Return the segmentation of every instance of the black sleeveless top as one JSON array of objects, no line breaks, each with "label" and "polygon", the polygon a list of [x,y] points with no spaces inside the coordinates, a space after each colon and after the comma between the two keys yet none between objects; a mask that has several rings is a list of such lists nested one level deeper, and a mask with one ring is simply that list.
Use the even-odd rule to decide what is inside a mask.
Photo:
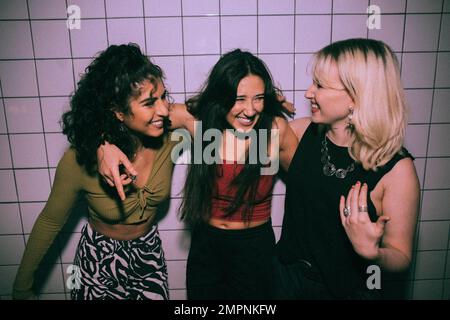
[{"label": "black sleeveless top", "polygon": [[[331,293],[337,297],[345,297],[357,290],[366,290],[366,280],[370,275],[366,273],[367,267],[370,263],[358,255],[353,249],[340,220],[339,205],[341,194],[346,197],[352,185],[359,181],[368,185],[368,194],[373,190],[381,178],[392,169],[397,162],[406,157],[412,157],[404,148],[385,165],[376,171],[365,171],[359,163],[343,180],[334,176],[325,176],[322,171],[323,165],[321,161],[321,148],[325,135],[325,129],[321,133],[317,124],[311,123],[305,132],[298,146],[290,166],[286,182],[286,189],[285,210],[281,237],[277,245],[277,255],[283,263],[292,263],[300,259],[309,260],[320,272],[324,281]],[[331,157],[330,161],[338,168],[347,168],[354,160],[349,156],[347,147],[338,147],[327,138],[328,152]],[[368,213],[372,223],[378,219],[374,206],[368,195]]]}]

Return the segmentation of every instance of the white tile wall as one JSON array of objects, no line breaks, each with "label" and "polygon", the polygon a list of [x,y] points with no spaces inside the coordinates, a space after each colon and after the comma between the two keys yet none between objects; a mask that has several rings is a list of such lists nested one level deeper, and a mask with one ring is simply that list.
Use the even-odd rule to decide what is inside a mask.
[{"label": "white tile wall", "polygon": [[[417,89],[413,90],[406,90],[405,92],[407,104],[410,109],[408,123],[428,123],[430,120],[432,103],[433,93],[432,89]],[[435,113],[436,110],[436,106],[432,112]]]},{"label": "white tile wall", "polygon": [[259,53],[290,53],[294,51],[294,30],[292,27],[294,23],[294,16],[258,16],[258,25],[259,31],[258,35],[259,43]]},{"label": "white tile wall", "polygon": [[173,276],[169,278],[169,288],[172,289],[181,289],[185,288],[186,261],[184,260],[177,261],[175,260],[168,260],[167,263],[168,273]]},{"label": "white tile wall", "polygon": [[[67,144],[61,133],[59,121],[63,112],[68,109],[68,99],[84,69],[95,55],[109,44],[136,42],[166,73],[166,85],[179,103],[198,90],[220,54],[237,47],[259,54],[269,67],[276,82],[297,106],[296,118],[310,115],[309,105],[303,96],[311,81],[306,71],[312,53],[330,42],[350,37],[371,37],[385,41],[397,52],[402,64],[402,77],[411,111],[407,135],[406,145],[417,158],[415,164],[424,191],[416,257],[405,297],[420,299],[443,299],[450,297],[450,259],[448,238],[449,228],[450,148],[448,143],[450,116],[449,108],[450,92],[449,26],[450,0],[392,0],[185,0],[107,0],[20,0],[0,2],[0,103],[0,297],[8,298],[24,245],[23,236],[29,233],[48,196],[56,165]],[[165,208],[167,212],[160,222],[160,231],[168,262],[171,299],[186,299],[185,282],[185,265],[190,243],[189,233],[176,216],[187,166],[177,165],[175,170],[170,201]],[[64,287],[64,267],[71,263],[82,226],[86,223],[85,208],[83,203],[77,205],[52,251],[48,266],[43,267],[46,278],[40,299],[65,299],[68,292]],[[276,239],[280,237],[285,187],[280,180],[275,187],[273,202],[273,223]],[[66,2],[81,7],[81,29],[68,30],[64,22],[67,17]],[[377,4],[381,10],[381,29],[367,30],[366,25],[368,4]],[[405,283],[400,283],[392,287],[403,288]]]},{"label": "white tile wall", "polygon": [[81,22],[80,29],[74,29],[70,30],[71,43],[72,47],[72,57],[93,57],[100,51],[107,47],[107,43],[106,24],[104,19],[95,19],[93,20],[84,20]]},{"label": "white tile wall", "polygon": [[[369,30],[369,37],[375,39],[383,41],[389,45],[396,53],[402,50],[402,45],[404,26],[404,15],[389,15],[381,15],[381,29],[373,29]],[[413,42],[414,38],[414,33],[411,37]]]},{"label": "white tile wall", "polygon": [[60,123],[62,115],[64,112],[69,110],[69,98],[51,97],[41,98],[42,115],[44,126],[44,132],[61,132],[62,128]]},{"label": "white tile wall", "polygon": [[450,100],[450,89],[436,89],[434,92],[433,110],[432,119],[432,123],[445,122],[450,122],[450,107],[448,103]]},{"label": "white tile wall", "polygon": [[2,83],[2,92],[4,97],[16,97],[37,96],[37,86],[36,73],[33,61],[25,60],[20,60],[16,61],[0,61],[0,75]]},{"label": "white tile wall", "polygon": [[66,136],[61,133],[48,133],[50,134],[45,134],[45,138],[46,142],[48,159],[49,166],[56,167],[64,153],[70,146],[67,140]]},{"label": "white tile wall", "polygon": [[[182,36],[182,25],[179,18],[154,18],[150,19],[146,19],[146,39],[149,56],[160,55],[178,55],[183,53]],[[158,29],[158,33],[154,31]],[[182,71],[182,68],[178,70]]]},{"label": "white tile wall", "polygon": [[447,157],[450,156],[450,145],[449,141],[450,129],[450,124],[432,124],[430,130],[430,139],[429,143],[428,156],[437,157],[443,156]]},{"label": "white tile wall", "polygon": [[445,268],[446,250],[440,251],[419,251],[416,256],[415,275],[415,279],[440,279],[444,277]]},{"label": "white tile wall", "polygon": [[73,69],[71,60],[67,59],[61,59],[57,60],[36,60],[38,78],[38,82],[40,93],[40,95],[46,96],[59,95],[68,95],[73,92],[74,88],[73,75]]},{"label": "white tile wall", "polygon": [[6,123],[6,119],[5,114],[3,101],[0,101],[0,134],[8,133],[7,132]]},{"label": "white tile wall", "polygon": [[[105,7],[104,5],[105,1],[101,0],[68,0],[68,5],[77,5],[80,9],[82,18],[104,18],[105,16]],[[83,25],[85,21],[82,21],[82,27]]]},{"label": "white tile wall", "polygon": [[427,161],[426,175],[425,188],[448,188],[448,182],[450,178],[450,158],[429,158]]},{"label": "white tile wall", "polygon": [[438,53],[438,60],[436,76],[436,87],[450,87],[450,53],[448,52],[442,52]]},{"label": "white tile wall", "polygon": [[188,17],[183,19],[184,50],[185,54],[216,54],[220,53],[219,19],[218,17]]},{"label": "white tile wall", "polygon": [[434,73],[436,61],[436,53],[404,53],[402,59],[402,80],[405,88],[432,88],[434,81]]},{"label": "white tile wall", "polygon": [[183,62],[183,58],[180,56],[173,56],[169,57],[157,57],[153,58],[153,62],[160,66],[163,70],[166,77],[165,83],[166,89],[169,93],[176,92],[184,92],[184,85]]},{"label": "white tile wall", "polygon": [[419,226],[420,230],[418,241],[418,250],[431,250],[436,249],[443,250],[447,248],[448,243],[448,239],[450,224],[450,220],[444,221],[432,221],[420,222]]},{"label": "white tile wall", "polygon": [[257,18],[254,16],[250,16],[238,17],[235,16],[231,17],[221,17],[221,40],[222,52],[226,52],[232,50],[236,48],[240,48],[255,53],[257,52]]},{"label": "white tile wall", "polygon": [[295,8],[295,1],[293,0],[280,0],[276,1],[266,0],[259,0],[258,3],[258,13],[261,14],[291,14],[294,12]]},{"label": "white tile wall", "polygon": [[16,1],[3,1],[1,6],[2,10],[0,10],[0,19],[27,19],[28,17],[27,2],[26,0],[20,0]]},{"label": "white tile wall", "polygon": [[8,123],[8,133],[25,133],[42,132],[42,121],[39,103],[39,98],[10,98],[8,99],[4,99],[5,106],[6,116]]},{"label": "white tile wall", "polygon": [[10,135],[12,157],[15,168],[20,168],[47,167],[47,161],[45,152],[46,150],[43,135],[39,134],[19,134],[15,135]]},{"label": "white tile wall", "polygon": [[33,202],[31,203],[22,203],[20,204],[21,216],[23,227],[23,231],[26,235],[27,234],[31,233],[31,231],[36,220],[38,216],[44,207],[45,206],[45,202]]},{"label": "white tile wall", "polygon": [[36,58],[66,58],[70,57],[70,51],[69,30],[67,29],[65,20],[47,21],[32,21],[33,38],[34,46],[34,50]]},{"label": "white tile wall", "polygon": [[181,0],[167,0],[163,1],[157,0],[144,0],[145,14],[147,16],[181,16]]},{"label": "white tile wall", "polygon": [[6,135],[0,135],[0,149],[3,151],[0,155],[0,168],[12,168],[11,155],[8,136]]},{"label": "white tile wall", "polygon": [[106,4],[106,11],[107,17],[141,17],[143,14],[143,8],[141,0],[131,0],[127,1],[117,0],[109,0],[105,2]]},{"label": "white tile wall", "polygon": [[[314,52],[325,46],[329,44],[331,39],[331,15],[319,15],[311,16],[304,15],[296,17],[295,52]],[[314,33],[310,30],[316,30]]]},{"label": "white tile wall", "polygon": [[279,54],[267,55],[261,54],[260,57],[267,65],[271,72],[274,79],[275,84],[279,89],[284,90],[293,90],[294,65],[293,56],[290,54]]},{"label": "white tile wall", "polygon": [[408,125],[406,133],[405,145],[408,150],[416,157],[422,157],[426,156],[427,141],[428,135],[428,125]]},{"label": "white tile wall", "polygon": [[244,0],[246,1],[238,0],[229,0],[227,1],[220,1],[221,10],[221,14],[224,15],[252,15],[257,14],[257,0]]},{"label": "white tile wall", "polygon": [[51,19],[66,18],[67,16],[66,11],[66,7],[64,2],[57,0],[30,0],[28,1],[30,16],[30,18],[35,19]]},{"label": "white tile wall", "polygon": [[183,15],[187,16],[198,15],[215,15],[219,14],[219,0],[182,0],[182,11]]},{"label": "white tile wall", "polygon": [[213,56],[186,56],[184,62],[185,60],[185,70],[186,88],[186,92],[195,92],[199,90],[201,86],[204,82],[209,72],[213,66],[216,62],[219,56],[215,55]]},{"label": "white tile wall", "polygon": [[437,49],[437,46],[439,34],[439,27],[440,20],[436,19],[436,15],[431,14],[427,15],[411,15],[406,17],[405,36],[404,51],[433,51]]},{"label": "white tile wall", "polygon": [[414,282],[414,288],[413,299],[418,300],[433,300],[442,299],[442,295],[443,281],[441,280],[419,280]]},{"label": "white tile wall", "polygon": [[439,50],[450,50],[450,14],[443,14],[442,22],[441,27],[441,31],[439,43]]},{"label": "white tile wall", "polygon": [[[3,59],[33,58],[33,53],[31,39],[31,34],[29,24],[27,21],[2,21],[0,24],[0,37],[5,40],[5,45],[2,45],[0,49],[0,58]],[[18,39],[23,40],[18,42]]]},{"label": "white tile wall", "polygon": [[17,170],[15,171],[19,200],[22,201],[46,201],[50,193],[50,184],[47,169],[29,169],[27,170]]},{"label": "white tile wall", "polygon": [[333,9],[334,13],[357,13],[362,14],[366,13],[367,7],[369,3],[367,2],[369,1],[361,0],[334,0],[333,3]]},{"label": "white tile wall", "polygon": [[408,0],[407,5],[407,12],[410,13],[426,13],[430,12],[437,13],[441,12],[442,6],[442,0],[431,0],[427,1],[417,0]]},{"label": "white tile wall", "polygon": [[0,202],[11,202],[17,201],[17,195],[15,187],[15,182],[14,175],[12,170],[0,170]]},{"label": "white tile wall", "polygon": [[373,5],[377,5],[380,7],[381,11],[382,14],[387,13],[403,13],[405,12],[406,0],[370,0],[370,4]]},{"label": "white tile wall", "polygon": [[23,235],[2,235],[0,238],[0,252],[2,253],[0,257],[0,265],[6,265],[19,264],[25,247]]},{"label": "white tile wall", "polygon": [[332,10],[332,0],[297,0],[296,3],[296,13],[301,14],[330,14]]},{"label": "white tile wall", "polygon": [[1,281],[0,282],[0,294],[3,295],[8,296],[6,295],[11,295],[11,292],[16,273],[17,273],[18,265],[14,265],[16,266],[0,266]]},{"label": "white tile wall", "polygon": [[119,19],[107,19],[108,37],[108,45],[116,44],[131,43],[129,42],[138,44],[143,51],[145,51],[144,19],[140,18],[123,18]]},{"label": "white tile wall", "polygon": [[22,234],[22,227],[20,217],[19,206],[15,203],[2,203],[0,206],[0,234]]},{"label": "white tile wall", "polygon": [[422,211],[421,220],[450,220],[450,211],[447,209],[450,208],[450,190],[429,190],[424,191],[423,198]]},{"label": "white tile wall", "polygon": [[332,41],[336,41],[343,40],[349,38],[366,38],[367,34],[367,29],[366,25],[367,15],[337,15],[333,17],[332,32]]}]

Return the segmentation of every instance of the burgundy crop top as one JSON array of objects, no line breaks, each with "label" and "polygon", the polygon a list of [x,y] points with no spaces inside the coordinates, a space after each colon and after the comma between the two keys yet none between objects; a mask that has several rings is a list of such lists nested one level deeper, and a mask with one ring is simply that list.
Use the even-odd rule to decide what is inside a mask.
[{"label": "burgundy crop top", "polygon": [[[243,216],[244,210],[246,205],[245,201],[249,199],[247,194],[244,198],[244,203],[231,215],[226,217],[225,209],[229,206],[230,202],[235,201],[237,189],[237,187],[231,185],[231,183],[236,176],[243,170],[245,164],[231,163],[225,163],[217,165],[217,172],[216,189],[213,193],[212,204],[212,210],[211,217],[233,221],[244,221]],[[251,221],[259,221],[268,219],[270,217],[271,209],[272,192],[274,181],[274,175],[261,175],[258,186],[254,202],[252,208]]]}]

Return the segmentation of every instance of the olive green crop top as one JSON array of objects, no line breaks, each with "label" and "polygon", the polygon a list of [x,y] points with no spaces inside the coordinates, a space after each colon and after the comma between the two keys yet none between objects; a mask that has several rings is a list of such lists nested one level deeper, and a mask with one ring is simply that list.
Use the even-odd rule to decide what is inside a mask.
[{"label": "olive green crop top", "polygon": [[34,278],[34,274],[46,252],[65,223],[77,198],[78,194],[82,192],[88,203],[89,219],[98,220],[112,224],[118,223],[125,224],[132,224],[154,218],[158,204],[169,197],[170,192],[173,163],[171,159],[171,152],[176,142],[171,141],[170,135],[165,135],[163,144],[157,151],[153,166],[146,185],[141,189],[125,188],[127,198],[122,202],[114,189],[103,183],[101,178],[98,174],[93,176],[88,174],[84,168],[77,163],[75,150],[71,149],[67,150],[58,165],[51,193],[45,207],[36,221],[29,238],[15,281],[13,291],[13,297],[17,299],[23,299],[33,295],[31,290]]}]

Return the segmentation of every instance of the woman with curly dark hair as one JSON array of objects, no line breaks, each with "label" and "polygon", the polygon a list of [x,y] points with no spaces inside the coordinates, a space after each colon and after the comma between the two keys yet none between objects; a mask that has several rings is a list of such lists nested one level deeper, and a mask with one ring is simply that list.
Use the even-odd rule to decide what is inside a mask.
[{"label": "woman with curly dark hair", "polygon": [[[174,144],[165,132],[168,113],[167,93],[163,81],[163,71],[142,54],[137,44],[113,45],[99,55],[86,69],[71,100],[71,110],[63,114],[63,133],[67,135],[71,148],[67,150],[58,165],[51,193],[46,205],[33,227],[14,285],[13,298],[24,299],[33,297],[32,287],[36,270],[49,247],[64,224],[78,195],[85,196],[88,205],[89,221],[84,227],[75,257],[73,299],[168,299],[167,270],[157,226],[154,221],[157,205],[168,196],[173,165],[170,156]],[[131,177],[125,191],[128,197],[123,202],[97,173],[97,149],[106,139],[119,146],[127,155],[140,173],[139,177]]]}]

